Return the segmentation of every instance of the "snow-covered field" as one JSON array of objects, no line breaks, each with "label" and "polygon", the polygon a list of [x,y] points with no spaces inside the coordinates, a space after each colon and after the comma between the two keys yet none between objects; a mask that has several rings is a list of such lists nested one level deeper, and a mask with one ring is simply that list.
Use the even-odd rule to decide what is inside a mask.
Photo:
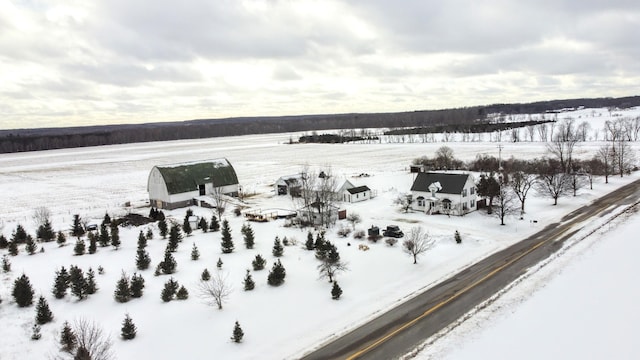
[{"label": "snow-covered field", "polygon": [[[195,233],[184,239],[176,255],[179,270],[172,276],[191,292],[188,300],[163,303],[159,294],[168,276],[153,277],[153,270],[142,271],[147,286],[143,297],[123,304],[115,302],[112,295],[122,271],[134,274],[137,232],[148,227],[120,229],[123,246],[118,250],[100,247],[95,255],[73,256],[72,244],[59,249],[55,243],[44,244],[45,252],[29,256],[23,251],[11,259],[13,272],[0,274],[0,359],[46,358],[57,351],[57,335],[63,322],[82,317],[99,323],[114,339],[113,351],[119,359],[140,358],[158,359],[183,358],[268,359],[295,358],[406,299],[469,264],[558,220],[562,215],[638,177],[612,177],[608,185],[598,178],[592,191],[585,189],[578,197],[561,198],[555,207],[550,199],[535,197],[528,198],[525,219],[507,219],[507,226],[499,226],[499,220],[477,211],[461,218],[400,212],[392,203],[399,193],[408,192],[414,177],[406,171],[412,159],[432,153],[443,144],[454,148],[455,156],[466,161],[481,153],[497,156],[498,142],[340,144],[285,144],[297,133],[135,144],[0,155],[0,216],[7,238],[19,223],[35,234],[31,213],[39,206],[50,208],[55,230],[68,230],[74,213],[98,224],[106,211],[115,216],[131,212],[149,213],[145,206],[147,176],[153,165],[225,157],[233,164],[245,193],[254,194],[245,201],[253,208],[294,208],[290,198],[274,196],[271,184],[280,176],[298,172],[305,164],[314,169],[330,167],[333,174],[347,178],[357,185],[367,185],[379,194],[375,199],[357,204],[343,204],[343,208],[362,217],[358,229],[396,224],[406,231],[413,226],[424,226],[437,240],[436,246],[414,263],[398,244],[392,248],[382,242],[339,238],[333,228],[326,235],[336,245],[350,270],[337,276],[344,293],[340,301],[331,300],[329,282],[320,279],[314,254],[302,248],[308,230],[284,227],[284,220],[252,224],[256,237],[256,248],[245,250],[240,232],[244,220],[227,212],[237,250],[231,254],[220,253],[220,233]],[[84,269],[104,267],[106,273],[97,277],[99,292],[83,301],[70,297],[57,301],[51,294],[55,268],[77,265]],[[35,308],[18,309],[9,296],[14,279],[24,272],[30,278],[37,295],[46,296],[56,320],[42,327],[43,338],[35,343],[30,338]],[[197,284],[203,269],[225,272],[235,288],[223,310],[213,309],[198,297]],[[296,245],[288,246],[281,260],[287,271],[285,284],[274,289],[265,282],[274,259],[271,250],[275,236],[298,240]],[[502,143],[502,157],[534,158],[544,155],[544,144],[539,142]],[[242,280],[256,253],[268,259],[267,269],[252,273],[257,285],[250,293],[242,290]],[[138,338],[127,342],[119,339],[120,327],[127,312],[138,326]],[[154,226],[155,238],[148,243],[153,268],[161,260],[166,244]],[[574,154],[579,157],[590,157],[601,142],[579,143]],[[239,321],[245,333],[243,344],[231,343],[230,338],[235,321]],[[202,256],[199,261],[190,260],[191,244],[196,243]],[[593,128],[601,128],[609,113],[591,119]],[[166,213],[182,223],[185,208]],[[456,229],[462,234],[463,245],[456,245],[453,236]],[[210,217],[210,210],[194,208],[195,214]],[[360,242],[369,245],[370,251],[357,250]],[[222,270],[215,270],[219,257],[224,263]],[[364,178],[353,177],[363,172],[372,176]],[[636,117],[639,109],[631,109],[628,114]],[[585,118],[596,113],[584,109]]]}]

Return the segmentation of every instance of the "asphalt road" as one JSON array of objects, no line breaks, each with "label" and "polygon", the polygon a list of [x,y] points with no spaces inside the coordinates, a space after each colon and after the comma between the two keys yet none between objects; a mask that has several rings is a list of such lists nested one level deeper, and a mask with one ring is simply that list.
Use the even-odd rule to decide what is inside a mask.
[{"label": "asphalt road", "polygon": [[582,207],[563,217],[560,222],[549,225],[539,232],[472,265],[421,294],[316,350],[302,358],[306,360],[333,359],[394,359],[406,353],[505,287],[521,275],[530,267],[545,259],[562,247],[565,241],[581,229],[582,225],[591,218],[605,216],[617,207],[629,205],[640,201],[640,179],[600,198],[589,205]]}]

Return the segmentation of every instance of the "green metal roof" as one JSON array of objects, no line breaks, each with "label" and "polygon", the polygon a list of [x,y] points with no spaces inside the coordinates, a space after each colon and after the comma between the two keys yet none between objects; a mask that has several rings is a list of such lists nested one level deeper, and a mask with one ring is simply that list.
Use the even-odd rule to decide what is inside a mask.
[{"label": "green metal roof", "polygon": [[213,183],[215,187],[228,186],[226,185],[238,184],[237,174],[227,159],[217,159],[199,162],[157,166],[165,182],[169,194],[175,194],[189,192],[197,190],[199,185]]}]

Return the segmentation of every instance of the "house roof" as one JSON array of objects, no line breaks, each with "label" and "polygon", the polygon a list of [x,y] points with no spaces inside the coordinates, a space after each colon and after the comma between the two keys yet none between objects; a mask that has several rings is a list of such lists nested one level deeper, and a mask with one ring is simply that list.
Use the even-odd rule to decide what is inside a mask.
[{"label": "house roof", "polygon": [[226,158],[221,159],[207,160],[200,162],[195,162],[156,166],[164,180],[169,194],[175,194],[193,191],[198,189],[198,185],[213,183],[215,187],[220,187],[229,185],[238,184],[238,181],[236,173],[232,166]]},{"label": "house roof", "polygon": [[468,174],[445,173],[429,172],[424,172],[422,173],[418,173],[411,188],[411,191],[429,192],[429,186],[434,183],[439,182],[441,186],[441,190],[437,193],[454,194],[461,194],[465,184],[470,175]]},{"label": "house roof", "polygon": [[366,185],[364,186],[355,187],[347,189],[347,191],[351,194],[361,193],[367,191],[371,190]]}]

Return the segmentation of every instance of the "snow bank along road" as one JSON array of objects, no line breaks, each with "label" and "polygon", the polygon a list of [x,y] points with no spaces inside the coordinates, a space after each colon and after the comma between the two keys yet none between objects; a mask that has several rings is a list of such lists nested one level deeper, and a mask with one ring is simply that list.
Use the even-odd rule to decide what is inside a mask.
[{"label": "snow bank along road", "polygon": [[397,358],[402,355],[459,318],[521,276],[527,269],[548,257],[562,247],[565,241],[577,233],[590,218],[597,216],[606,216],[615,212],[617,207],[626,207],[640,201],[640,180],[637,180],[567,215],[558,223],[551,224],[539,232],[465,269],[459,273],[366,324],[308,354],[304,359],[386,359]]}]

